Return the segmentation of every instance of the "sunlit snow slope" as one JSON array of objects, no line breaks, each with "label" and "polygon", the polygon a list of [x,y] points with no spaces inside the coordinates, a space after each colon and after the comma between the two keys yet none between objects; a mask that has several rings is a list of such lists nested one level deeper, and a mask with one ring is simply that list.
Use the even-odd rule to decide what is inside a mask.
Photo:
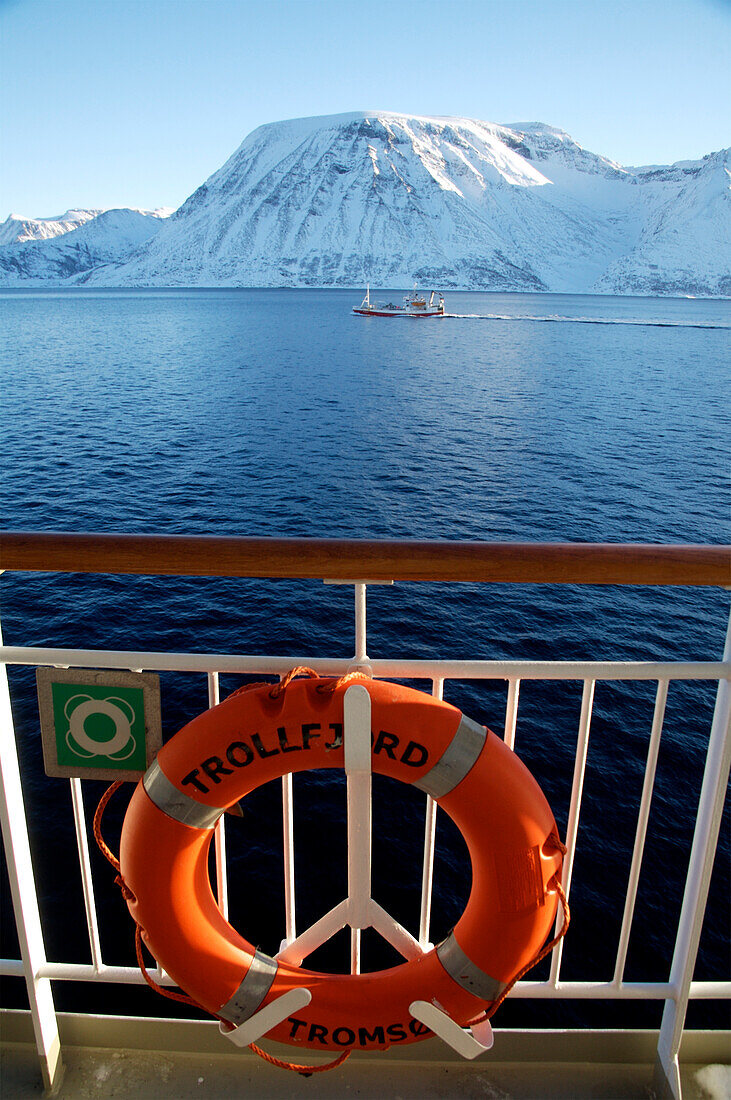
[{"label": "sunlit snow slope", "polygon": [[710,155],[699,162],[686,162],[667,169],[637,169],[637,178],[644,184],[652,180],[669,184],[661,201],[653,207],[632,250],[612,264],[599,282],[598,289],[611,292],[649,294],[731,295],[731,148]]},{"label": "sunlit snow slope", "polygon": [[16,214],[11,214],[0,226],[0,246],[35,240],[41,240],[57,237],[76,229],[102,212],[101,210],[82,210],[72,209],[60,215],[47,218],[29,218]]}]

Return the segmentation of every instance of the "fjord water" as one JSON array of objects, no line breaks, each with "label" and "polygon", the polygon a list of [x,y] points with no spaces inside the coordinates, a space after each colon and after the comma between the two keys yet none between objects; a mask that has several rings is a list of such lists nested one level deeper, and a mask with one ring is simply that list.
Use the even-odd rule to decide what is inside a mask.
[{"label": "fjord water", "polygon": [[[359,292],[286,290],[42,291],[1,293],[3,432],[2,527],[41,530],[608,542],[729,542],[728,482],[730,302],[726,301],[448,293],[446,318],[426,321],[354,317]],[[720,590],[401,584],[368,589],[370,656],[714,660],[721,657],[729,600]],[[352,652],[352,589],[309,582],[7,574],[2,578],[4,635],[7,644],[348,657]],[[574,921],[563,957],[566,978],[611,979],[654,701],[654,685],[597,685],[572,898]],[[713,688],[700,682],[670,689],[643,873],[627,968],[627,979],[667,980],[713,702]],[[88,955],[66,783],[42,775],[33,674],[18,668],[11,676],[36,864],[44,885],[43,916],[48,957],[78,961]],[[279,793],[266,788],[247,799],[245,819],[231,824],[232,915],[246,937],[274,953],[283,934]],[[319,775],[295,777],[298,923],[302,929],[345,894],[344,838],[331,821],[343,816],[343,782]],[[516,749],[540,781],[564,832],[581,700],[581,684],[526,684],[521,693]],[[416,930],[424,801],[384,780],[375,784],[374,886],[378,900]],[[458,918],[469,892],[469,861],[442,813],[432,938],[441,938]],[[696,977],[726,977],[728,829],[717,862]],[[97,886],[107,960],[133,965],[130,922],[102,861]],[[204,676],[162,676],[163,731],[167,737],[208,704]],[[446,698],[500,733],[505,709],[505,685],[448,684]],[[155,1013],[166,1008],[146,990],[81,994],[66,984],[57,990],[58,1004]],[[571,1018],[567,1009],[525,1001],[503,1005],[499,1023],[530,1019],[545,1027]],[[619,1014],[590,1004],[576,1019],[655,1024],[660,1011],[627,1007]],[[371,966],[397,961],[366,941]],[[692,1007],[691,1022],[714,1018],[708,1004]],[[322,952],[311,962],[337,966],[345,958]],[[111,808],[107,827],[115,839],[122,810]],[[90,783],[86,803],[90,814],[103,787]],[[226,677],[222,695],[242,681]]]}]

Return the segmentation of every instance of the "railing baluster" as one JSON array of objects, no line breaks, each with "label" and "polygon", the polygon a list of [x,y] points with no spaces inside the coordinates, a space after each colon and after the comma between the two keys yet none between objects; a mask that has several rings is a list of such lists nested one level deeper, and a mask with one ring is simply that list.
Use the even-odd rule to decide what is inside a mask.
[{"label": "railing baluster", "polygon": [[[435,848],[437,803],[431,796],[426,795],[424,844],[422,878],[420,919],[419,926],[419,943],[423,950],[428,950],[430,943],[430,926],[433,885],[433,875]],[[433,697],[440,700],[443,698],[443,679],[435,678],[433,682],[432,691]]]},{"label": "railing baluster", "polygon": [[0,670],[0,818],[17,931],[36,1044],[45,1088],[50,1093],[56,1088],[63,1072],[59,1033],[50,979],[39,976],[46,959],[27,826],[6,668],[4,664]]},{"label": "railing baluster", "polygon": [[364,687],[355,684],[346,691],[344,699],[344,759],[347,787],[348,889],[349,922],[351,926],[351,973],[360,973],[360,929],[370,926],[372,832],[371,725],[371,708],[370,697]]},{"label": "railing baluster", "polygon": [[[228,919],[228,895],[226,849],[226,843],[224,817],[222,815],[215,827],[214,834],[217,902],[220,910],[225,919]],[[207,674],[209,707],[218,705],[220,698],[219,673],[214,671]]]},{"label": "railing baluster", "polygon": [[509,748],[514,750],[516,730],[518,705],[520,686],[520,678],[510,678],[508,681],[508,690],[506,706],[505,727],[504,739],[506,744]]},{"label": "railing baluster", "polygon": [[285,944],[292,943],[296,937],[295,885],[294,847],[293,775],[289,773],[282,777],[283,848],[285,911]]},{"label": "railing baluster", "polygon": [[[368,894],[370,898],[370,837],[372,806],[371,781],[369,772],[367,788],[367,805],[363,775],[348,776],[348,819],[349,839],[348,843],[349,875],[349,893],[351,889],[350,878],[355,872],[357,858],[363,873],[367,866],[368,880]],[[364,664],[368,661],[367,652],[367,643],[366,584],[357,581],[354,585],[354,618],[355,640],[354,665]],[[356,792],[357,807],[353,805],[353,817],[360,816],[360,827],[367,826],[369,833],[367,860],[363,850],[357,857],[355,851],[351,857],[351,843],[355,835],[350,816],[350,791]],[[361,927],[351,923],[351,974],[361,973],[361,953],[362,931]],[[364,913],[360,919],[366,920]],[[346,755],[348,750],[346,742]]]},{"label": "railing baluster", "polygon": [[354,609],[355,643],[354,663],[364,663],[368,661],[367,651],[366,593],[367,585],[357,581],[354,585]]},{"label": "railing baluster", "polygon": [[[657,1071],[660,1086],[668,1083],[674,1097],[680,1099],[680,1083],[678,1058],[712,871],[731,766],[731,684],[728,679],[721,679],[718,686],[689,863],[680,917],[670,974],[670,984],[676,995],[665,1002],[658,1044],[658,1060]],[[731,614],[725,643],[724,662],[731,662]]]},{"label": "railing baluster", "polygon": [[[563,863],[562,884],[567,900],[569,897],[585,772],[595,684],[595,680],[585,680],[583,686],[581,712],[573,777],[571,798],[565,843],[567,848]],[[551,968],[549,981],[554,988],[558,984],[564,939],[561,939],[552,952]],[[556,928],[558,930],[563,920],[563,914],[559,907]]]},{"label": "railing baluster", "polygon": [[653,720],[642,791],[631,866],[626,897],[614,975],[615,984],[620,985],[623,979],[630,934],[644,849],[661,735],[668,691],[668,680],[658,682]]},{"label": "railing baluster", "polygon": [[103,965],[91,865],[89,854],[88,840],[81,782],[80,778],[71,778],[70,783],[75,827],[85,909],[92,960],[95,970],[100,969]]}]

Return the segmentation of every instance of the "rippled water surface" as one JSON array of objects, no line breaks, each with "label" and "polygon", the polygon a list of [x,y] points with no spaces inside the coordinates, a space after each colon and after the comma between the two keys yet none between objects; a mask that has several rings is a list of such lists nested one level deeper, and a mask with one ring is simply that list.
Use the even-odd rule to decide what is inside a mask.
[{"label": "rippled water surface", "polygon": [[[616,542],[731,542],[728,497],[730,303],[718,301],[449,293],[444,320],[356,318],[357,291],[224,291],[0,293],[3,430],[2,527],[48,530]],[[401,584],[369,590],[370,656],[655,659],[718,659],[722,651],[729,595],[717,590]],[[352,653],[352,591],[312,583],[33,575],[3,576],[3,626],[7,643],[342,656]],[[654,696],[652,686],[598,684],[573,890],[574,926],[564,955],[566,977],[611,978],[629,860],[619,848],[634,832]],[[643,879],[628,963],[628,977],[666,979],[713,701],[713,690],[698,684],[671,687]],[[69,892],[68,787],[43,776],[38,760],[37,712],[31,672],[13,670],[14,707],[21,734],[35,857],[45,880],[44,928],[51,958],[85,958],[83,914]],[[242,932],[274,952],[283,933],[279,859],[269,844],[280,832],[276,795],[262,789],[233,842],[233,904]],[[524,684],[516,748],[539,779],[564,830],[582,690],[578,684]],[[298,819],[298,900],[301,927],[343,896],[344,852],[325,820],[342,814],[342,785],[298,777],[297,798],[311,808]],[[376,895],[413,929],[421,871],[422,800],[398,804],[387,781],[377,787],[376,814],[387,834],[374,847]],[[437,869],[434,937],[445,934],[464,906],[470,881],[464,850],[445,822]],[[727,884],[717,871],[697,976],[726,977]],[[202,678],[163,676],[163,724],[168,735],[207,704]],[[500,732],[505,708],[504,686],[473,683],[448,685],[449,700]],[[99,904],[112,928],[104,947],[115,960],[131,962],[121,902],[101,881]],[[504,1026],[517,1014],[552,1025],[538,1001],[503,1006]],[[62,1005],[76,1003],[68,986],[57,994]],[[157,1002],[143,1001],[134,1010],[157,1012]],[[719,869],[728,867],[728,834]],[[120,1008],[107,990],[107,1011]],[[374,966],[385,961],[372,945]]]}]

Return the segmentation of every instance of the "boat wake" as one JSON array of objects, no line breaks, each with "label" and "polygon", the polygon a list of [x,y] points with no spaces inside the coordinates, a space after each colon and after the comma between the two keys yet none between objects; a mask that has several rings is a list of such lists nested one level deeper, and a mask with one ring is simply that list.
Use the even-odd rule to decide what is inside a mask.
[{"label": "boat wake", "polygon": [[607,325],[623,325],[647,327],[664,327],[706,329],[731,329],[731,324],[722,324],[711,322],[700,322],[634,319],[601,318],[587,317],[571,317],[555,315],[537,316],[504,315],[494,314],[465,314],[445,313],[443,317],[454,319],[469,319],[541,323],[561,323]]}]

